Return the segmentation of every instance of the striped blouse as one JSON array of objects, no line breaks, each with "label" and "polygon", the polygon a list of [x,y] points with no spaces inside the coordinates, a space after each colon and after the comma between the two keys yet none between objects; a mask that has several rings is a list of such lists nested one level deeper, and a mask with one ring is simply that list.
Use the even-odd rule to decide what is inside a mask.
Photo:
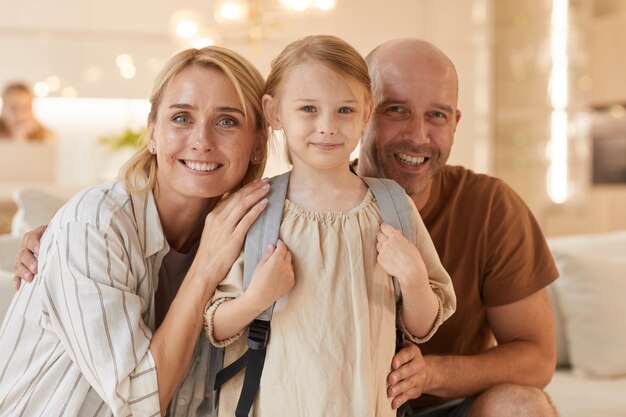
[{"label": "striped blouse", "polygon": [[[155,361],[149,349],[155,321],[154,295],[157,289],[161,264],[169,249],[163,233],[152,193],[131,196],[120,181],[116,181],[88,189],[73,197],[54,217],[42,238],[39,259],[39,274],[33,283],[24,285],[14,298],[0,332],[0,416],[158,416],[160,411]],[[168,416],[194,416],[194,407],[202,399],[208,358],[208,347],[205,338],[200,338],[188,373],[173,399]]]}]

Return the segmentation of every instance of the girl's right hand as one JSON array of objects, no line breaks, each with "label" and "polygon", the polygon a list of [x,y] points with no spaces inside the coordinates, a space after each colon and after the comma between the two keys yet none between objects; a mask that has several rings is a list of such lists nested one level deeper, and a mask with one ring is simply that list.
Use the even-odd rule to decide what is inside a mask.
[{"label": "girl's right hand", "polygon": [[249,299],[250,304],[257,307],[260,313],[265,310],[273,303],[288,293],[293,287],[295,283],[293,268],[291,261],[292,257],[290,252],[282,241],[278,239],[277,246],[268,245],[268,250],[255,269],[249,286],[243,295]]},{"label": "girl's right hand", "polygon": [[265,197],[269,191],[269,179],[259,179],[248,184],[221,201],[206,217],[198,251],[190,270],[204,277],[209,277],[215,280],[216,285],[224,278],[241,252],[244,240],[249,228],[267,205],[268,201]]}]

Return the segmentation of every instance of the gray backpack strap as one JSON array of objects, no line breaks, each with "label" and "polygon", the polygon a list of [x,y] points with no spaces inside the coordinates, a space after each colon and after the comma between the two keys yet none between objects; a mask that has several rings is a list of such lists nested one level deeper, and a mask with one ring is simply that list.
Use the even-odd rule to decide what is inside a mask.
[{"label": "gray backpack strap", "polygon": [[[270,180],[270,189],[268,206],[252,225],[249,230],[246,237],[244,251],[244,273],[243,285],[244,291],[248,287],[251,281],[253,272],[260,261],[267,251],[267,246],[270,244],[276,245],[278,239],[282,216],[288,185],[290,175],[290,171],[275,177]],[[256,318],[267,321],[271,320],[274,305],[273,305]]]},{"label": "gray backpack strap", "polygon": [[[398,184],[394,181],[389,179],[368,177],[361,177],[371,190],[375,198],[380,209],[383,222],[389,224],[395,228],[400,230],[405,238],[415,244],[417,243],[416,229],[412,215],[413,210],[405,190]],[[396,300],[399,301],[401,296],[400,287],[395,277],[393,279]]]}]

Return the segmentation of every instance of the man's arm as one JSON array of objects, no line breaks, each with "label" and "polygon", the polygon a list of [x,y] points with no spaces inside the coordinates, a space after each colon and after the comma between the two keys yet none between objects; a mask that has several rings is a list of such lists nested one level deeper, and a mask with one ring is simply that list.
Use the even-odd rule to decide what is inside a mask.
[{"label": "man's arm", "polygon": [[450,398],[473,396],[493,386],[506,383],[535,386],[543,389],[553,376],[556,360],[556,352],[552,313],[548,300],[546,290],[543,289],[523,299],[507,305],[487,308],[487,317],[499,345],[475,355],[464,356],[456,355],[442,356],[430,355],[423,357],[416,347],[406,347],[397,354],[392,365],[394,371],[388,376],[389,396],[394,398],[394,406],[401,404],[410,398],[417,398],[423,393]]}]

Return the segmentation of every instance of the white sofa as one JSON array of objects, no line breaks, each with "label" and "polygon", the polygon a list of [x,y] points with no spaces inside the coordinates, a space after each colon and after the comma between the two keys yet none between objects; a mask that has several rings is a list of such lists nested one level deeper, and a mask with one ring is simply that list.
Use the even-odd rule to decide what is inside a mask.
[{"label": "white sofa", "polygon": [[[626,417],[626,231],[593,235],[561,237],[550,239],[549,243],[562,276],[548,288],[555,315],[559,365],[552,381],[546,389],[562,417]],[[47,222],[62,202],[59,198],[35,192],[16,193],[18,209],[13,226],[20,233]],[[0,237],[0,322],[14,292],[11,285],[13,260],[20,241],[18,236],[5,235]]]},{"label": "white sofa", "polygon": [[561,275],[557,281],[548,288],[554,312],[558,351],[558,367],[551,383],[546,388],[562,417],[626,417],[626,230],[603,234],[567,236],[549,239],[549,244]]}]

